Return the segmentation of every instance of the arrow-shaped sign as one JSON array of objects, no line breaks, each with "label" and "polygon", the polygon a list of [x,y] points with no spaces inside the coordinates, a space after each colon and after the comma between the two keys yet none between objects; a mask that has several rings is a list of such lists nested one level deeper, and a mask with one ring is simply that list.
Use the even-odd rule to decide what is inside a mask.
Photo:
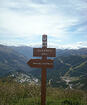
[{"label": "arrow-shaped sign", "polygon": [[49,59],[45,60],[39,59],[32,59],[27,62],[27,63],[30,67],[39,68],[44,68],[42,67],[48,68],[52,68],[53,66],[53,60]]}]

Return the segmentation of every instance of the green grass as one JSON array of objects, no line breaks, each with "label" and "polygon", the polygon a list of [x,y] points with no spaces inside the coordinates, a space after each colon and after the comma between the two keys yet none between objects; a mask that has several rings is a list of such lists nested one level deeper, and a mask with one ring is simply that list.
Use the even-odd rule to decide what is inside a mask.
[{"label": "green grass", "polygon": [[[7,79],[5,83],[5,80],[0,81],[0,105],[41,105],[40,102],[40,95],[41,95],[40,93],[41,89],[40,91],[40,86],[34,85],[25,84],[21,84],[14,82],[9,79],[8,78],[8,82]],[[46,105],[87,105],[87,91],[77,90],[59,89],[57,88],[47,87],[47,93],[46,100],[47,98]]]}]

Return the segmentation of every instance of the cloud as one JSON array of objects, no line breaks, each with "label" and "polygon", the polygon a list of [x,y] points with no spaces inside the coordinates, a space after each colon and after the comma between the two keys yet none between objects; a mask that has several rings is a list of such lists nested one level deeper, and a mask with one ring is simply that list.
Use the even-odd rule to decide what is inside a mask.
[{"label": "cloud", "polygon": [[[86,16],[87,6],[87,2],[80,0],[64,0],[60,1],[56,0],[18,0],[3,0],[1,1],[0,2],[0,40],[2,40],[2,39],[7,42],[6,39],[10,38],[10,41],[14,43],[14,39],[15,41],[16,42],[26,44],[28,41],[33,44],[34,46],[33,41],[35,41],[35,43],[40,43],[40,41],[36,39],[41,35],[45,33],[54,38],[54,41],[51,40],[52,38],[50,40],[56,45],[58,45],[58,43],[63,43],[65,48],[68,42],[71,47],[70,43],[71,44],[76,43],[77,41],[81,41],[85,39],[79,36],[86,36],[87,32],[86,33],[87,27],[87,23],[86,25],[87,19],[87,14]],[[76,41],[74,40],[76,38],[77,39]],[[57,40],[61,40],[60,42]],[[56,40],[58,41],[55,41]]]},{"label": "cloud", "polygon": [[27,14],[27,15],[20,13],[20,14],[8,9],[7,9],[3,11],[2,9],[1,14],[1,23],[2,23],[1,25],[11,33],[13,32],[14,33],[18,35],[24,36],[29,35],[35,35],[33,34],[37,35],[37,34],[39,35],[43,33],[48,33],[46,34],[54,35],[58,37],[59,34],[59,38],[61,34],[61,37],[64,32],[64,28],[68,27],[73,24],[75,24],[76,20],[77,21],[76,19],[72,19],[72,20],[67,17],[62,17],[64,16],[56,14],[54,15],[55,14],[51,15],[53,14],[46,15],[42,14],[38,15],[35,14],[34,16],[34,14],[30,15]]}]

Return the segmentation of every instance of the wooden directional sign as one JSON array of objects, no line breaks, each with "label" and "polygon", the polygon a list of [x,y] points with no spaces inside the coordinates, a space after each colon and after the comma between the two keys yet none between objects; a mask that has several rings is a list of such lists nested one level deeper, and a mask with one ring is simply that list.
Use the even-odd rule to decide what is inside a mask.
[{"label": "wooden directional sign", "polygon": [[56,49],[54,48],[33,48],[33,56],[38,57],[44,56],[49,57],[55,57],[56,55]]},{"label": "wooden directional sign", "polygon": [[53,60],[49,59],[48,60],[36,59],[32,59],[27,62],[27,63],[30,67],[37,68],[44,68],[42,67],[48,68],[52,68],[53,66]]},{"label": "wooden directional sign", "polygon": [[46,58],[49,57],[56,57],[56,49],[54,48],[47,48],[47,35],[43,35],[42,38],[42,48],[34,48],[33,51],[33,56],[36,57],[43,57],[40,59],[32,59],[27,62],[28,65],[35,68],[42,68],[42,69],[41,76],[42,74],[41,79],[41,105],[46,105],[46,68],[52,68],[53,66],[53,60],[49,59]]}]

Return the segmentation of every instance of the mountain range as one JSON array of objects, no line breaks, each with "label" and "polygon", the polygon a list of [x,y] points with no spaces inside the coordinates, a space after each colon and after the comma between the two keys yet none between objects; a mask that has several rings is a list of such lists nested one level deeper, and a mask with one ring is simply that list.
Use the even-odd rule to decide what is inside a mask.
[{"label": "mountain range", "polygon": [[[66,88],[70,88],[85,89],[87,88],[87,48],[83,48],[79,49],[61,49],[57,49],[56,52],[56,58],[54,58],[54,68],[50,69],[47,70],[47,84],[54,87]],[[10,46],[0,45],[0,77],[7,76],[13,73],[19,72],[27,74],[27,75],[30,74],[34,77],[39,79],[40,81],[41,77],[41,69],[33,69],[31,68],[26,64],[28,60],[32,58],[33,56],[33,49],[32,47],[24,46],[20,46],[16,47],[14,46]]]},{"label": "mountain range", "polygon": [[21,54],[17,51],[7,46],[1,45],[0,46],[0,77],[2,77],[10,74],[14,72],[22,72],[26,73],[27,71],[27,73],[32,69],[26,64],[27,60],[27,56],[26,58],[23,54]]}]

